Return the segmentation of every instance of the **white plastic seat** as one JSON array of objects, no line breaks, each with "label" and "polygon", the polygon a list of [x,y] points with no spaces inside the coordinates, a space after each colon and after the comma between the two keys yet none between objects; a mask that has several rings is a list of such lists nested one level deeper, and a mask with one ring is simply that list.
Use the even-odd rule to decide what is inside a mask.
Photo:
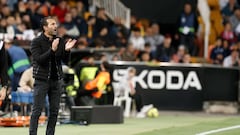
[{"label": "white plastic seat", "polygon": [[116,82],[112,82],[112,84],[114,92],[114,101],[113,105],[116,106],[122,106],[122,103],[125,103],[124,114],[125,117],[129,117],[130,116],[131,108],[132,99],[133,98],[129,97],[129,90],[125,89],[121,86],[120,85],[120,84]]}]

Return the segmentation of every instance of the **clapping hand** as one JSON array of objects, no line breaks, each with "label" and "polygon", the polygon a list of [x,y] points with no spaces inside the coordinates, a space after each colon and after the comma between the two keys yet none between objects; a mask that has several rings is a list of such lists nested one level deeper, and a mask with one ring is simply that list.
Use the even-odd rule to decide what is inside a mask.
[{"label": "clapping hand", "polygon": [[78,40],[73,39],[69,39],[66,44],[65,46],[65,50],[67,51],[71,51],[69,50],[74,47],[74,46],[77,41]]},{"label": "clapping hand", "polygon": [[52,45],[52,50],[55,52],[57,50],[59,42],[59,38],[57,38],[53,40]]}]

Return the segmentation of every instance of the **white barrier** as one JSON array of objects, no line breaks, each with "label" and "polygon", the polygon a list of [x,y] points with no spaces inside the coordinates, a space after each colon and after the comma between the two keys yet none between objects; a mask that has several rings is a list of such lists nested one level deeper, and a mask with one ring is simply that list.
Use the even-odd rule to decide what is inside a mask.
[{"label": "white barrier", "polygon": [[92,4],[97,7],[105,8],[106,13],[109,17],[110,19],[114,20],[116,18],[120,18],[125,26],[125,27],[130,28],[130,9],[125,6],[121,1],[117,0],[92,0]]},{"label": "white barrier", "polygon": [[198,8],[199,12],[202,17],[203,21],[205,25],[204,43],[204,57],[207,58],[208,52],[209,35],[210,31],[210,9],[208,5],[207,0],[198,0]]}]

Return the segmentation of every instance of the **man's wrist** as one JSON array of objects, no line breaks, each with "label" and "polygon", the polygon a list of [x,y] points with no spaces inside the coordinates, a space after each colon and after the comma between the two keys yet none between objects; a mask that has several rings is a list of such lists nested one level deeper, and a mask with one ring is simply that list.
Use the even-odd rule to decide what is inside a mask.
[{"label": "man's wrist", "polygon": [[71,49],[72,48],[64,48],[66,49],[64,50],[69,52]]},{"label": "man's wrist", "polygon": [[70,52],[70,50],[65,50],[66,52]]},{"label": "man's wrist", "polygon": [[57,49],[55,48],[51,48],[51,49],[54,53]]}]

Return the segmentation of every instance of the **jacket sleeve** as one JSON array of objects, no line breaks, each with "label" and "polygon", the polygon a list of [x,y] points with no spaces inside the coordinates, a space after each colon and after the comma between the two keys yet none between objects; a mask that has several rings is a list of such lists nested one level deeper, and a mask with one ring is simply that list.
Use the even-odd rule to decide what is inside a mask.
[{"label": "jacket sleeve", "polygon": [[65,44],[67,43],[62,40],[64,39],[60,39],[63,41],[61,41],[62,47],[62,53],[63,51],[62,56],[62,61],[66,64],[68,64],[70,57],[70,51],[65,51]]},{"label": "jacket sleeve", "polygon": [[8,78],[9,80],[7,73],[7,67],[8,69],[7,62],[8,60],[7,59],[6,50],[5,52],[4,45],[0,50],[0,64],[1,62],[0,71],[0,79],[2,86],[8,85]]},{"label": "jacket sleeve", "polygon": [[49,61],[51,55],[55,54],[54,53],[50,47],[49,48],[47,51],[42,53],[41,44],[40,46],[41,42],[39,40],[35,39],[31,42],[31,51],[33,59],[36,60],[37,63],[41,65],[47,64],[46,63],[46,61]]}]

